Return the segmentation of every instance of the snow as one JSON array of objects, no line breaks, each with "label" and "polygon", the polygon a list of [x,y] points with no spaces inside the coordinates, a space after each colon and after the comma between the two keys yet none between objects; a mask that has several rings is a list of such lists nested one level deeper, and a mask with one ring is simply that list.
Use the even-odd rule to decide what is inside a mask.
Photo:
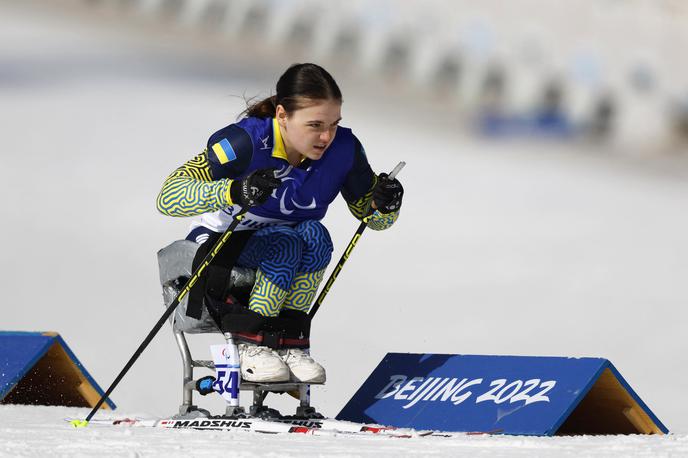
[{"label": "snow", "polygon": [[[518,457],[547,456],[551,457],[664,456],[679,456],[688,454],[688,436],[603,436],[557,437],[549,438],[471,435],[448,438],[395,438],[375,436],[354,436],[343,434],[328,436],[313,436],[294,434],[277,435],[243,432],[192,431],[93,425],[77,429],[66,423],[65,418],[87,415],[88,410],[62,407],[0,406],[0,414],[5,421],[0,427],[0,456],[22,456],[26,457],[63,456],[75,457],[101,455],[114,457],[151,456],[179,457],[200,456],[220,456],[224,453],[239,457],[364,456],[388,457],[403,456],[465,456]],[[131,416],[119,411],[118,416]]]},{"label": "snow", "polygon": [[[375,170],[389,170],[401,159],[408,163],[400,176],[407,193],[398,225],[383,233],[366,231],[313,323],[314,356],[328,368],[328,385],[313,391],[314,406],[334,416],[387,352],[596,356],[610,359],[643,399],[675,435],[664,437],[538,438],[470,437],[441,441],[269,436],[91,428],[72,431],[61,418],[78,416],[73,409],[0,406],[0,453],[6,455],[181,455],[228,452],[283,455],[378,454],[606,456],[612,454],[642,456],[688,454],[685,382],[688,364],[684,331],[688,316],[688,244],[688,186],[686,162],[679,157],[641,157],[588,145],[525,142],[491,142],[468,136],[454,117],[427,110],[413,98],[388,99],[374,94],[385,92],[385,82],[372,79],[362,88],[344,74],[339,78],[345,97],[343,124],[353,128],[364,144]],[[101,386],[107,387],[163,311],[155,257],[156,250],[186,233],[189,220],[165,218],[155,212],[155,197],[166,175],[201,149],[209,133],[233,120],[244,107],[242,96],[265,95],[292,58],[285,56],[258,62],[231,45],[215,51],[201,50],[217,41],[187,40],[111,18],[82,17],[12,2],[0,2],[0,114],[2,161],[0,237],[5,243],[0,273],[3,301],[2,330],[58,331]],[[112,395],[121,410],[117,414],[171,415],[180,403],[180,362],[171,333],[163,329]],[[357,226],[342,201],[334,204],[325,220],[340,255]],[[194,352],[204,357],[218,336],[191,337]],[[295,408],[292,399],[267,400],[283,411]],[[222,401],[202,399],[200,405],[220,413]]]}]

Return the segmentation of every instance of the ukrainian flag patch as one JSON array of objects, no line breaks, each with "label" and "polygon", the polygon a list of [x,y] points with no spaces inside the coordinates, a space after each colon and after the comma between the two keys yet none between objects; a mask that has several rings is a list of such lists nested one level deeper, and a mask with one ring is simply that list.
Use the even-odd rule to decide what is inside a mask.
[{"label": "ukrainian flag patch", "polygon": [[229,141],[225,138],[220,141],[212,145],[212,149],[221,164],[225,164],[237,158],[236,154]]}]

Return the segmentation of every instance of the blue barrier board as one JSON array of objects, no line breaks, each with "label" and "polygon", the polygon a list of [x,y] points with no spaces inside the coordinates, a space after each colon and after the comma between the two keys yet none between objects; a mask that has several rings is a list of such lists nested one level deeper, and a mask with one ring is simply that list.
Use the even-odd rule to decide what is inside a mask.
[{"label": "blue barrier board", "polygon": [[[640,399],[607,359],[598,358],[535,357],[389,353],[382,361],[338,415],[338,419],[420,429],[532,435],[554,435],[589,392],[600,399],[615,398],[614,412],[608,414],[610,423],[626,422],[625,430],[667,433],[666,429]],[[605,401],[592,403],[588,410],[609,404]],[[597,412],[588,412],[588,418],[607,418]],[[598,429],[604,431],[604,424]]]},{"label": "blue barrier board", "polygon": [[[84,402],[93,404],[93,400],[104,393],[77,358],[59,334],[51,332],[22,332],[0,331],[0,402],[4,399],[9,398],[13,391],[23,383],[41,385],[40,377],[56,378],[45,372],[45,367],[52,368],[55,372],[66,373],[79,384],[77,388],[66,387],[62,390],[55,390],[55,400],[51,400],[49,394],[42,393],[42,398],[58,405],[62,396],[84,398]],[[43,372],[31,379],[32,371],[40,367]],[[106,404],[113,410],[116,406],[110,399],[106,399]]]}]

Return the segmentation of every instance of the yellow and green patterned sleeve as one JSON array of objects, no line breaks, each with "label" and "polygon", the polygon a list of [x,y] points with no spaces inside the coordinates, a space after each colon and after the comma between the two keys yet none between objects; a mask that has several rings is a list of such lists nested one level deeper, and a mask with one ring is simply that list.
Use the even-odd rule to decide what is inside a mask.
[{"label": "yellow and green patterned sleeve", "polygon": [[178,168],[165,180],[157,199],[157,210],[165,215],[179,217],[193,216],[208,212],[216,211],[232,205],[229,189],[232,180],[226,179],[213,180],[208,160],[207,149]]},{"label": "yellow and green patterned sleeve", "polygon": [[[371,207],[373,190],[378,180],[377,176],[374,176],[372,186],[364,196],[352,202],[346,202],[350,211],[357,219],[362,221],[365,216],[369,213]],[[367,227],[373,230],[383,230],[391,227],[398,218],[399,214],[399,210],[386,214],[384,214],[377,210],[375,210],[368,220]]]},{"label": "yellow and green patterned sleeve", "polygon": [[390,227],[395,223],[398,218],[400,209],[386,214],[379,212],[381,211],[376,210],[371,217],[368,222],[367,227],[371,229],[376,231],[388,229]]},{"label": "yellow and green patterned sleeve", "polygon": [[347,195],[344,195],[349,209],[353,216],[359,220],[363,220],[370,210],[371,205],[372,201],[372,196],[373,190],[377,182],[377,178],[373,173],[372,178],[372,184],[367,192],[363,196],[356,200],[350,201],[346,199]]}]

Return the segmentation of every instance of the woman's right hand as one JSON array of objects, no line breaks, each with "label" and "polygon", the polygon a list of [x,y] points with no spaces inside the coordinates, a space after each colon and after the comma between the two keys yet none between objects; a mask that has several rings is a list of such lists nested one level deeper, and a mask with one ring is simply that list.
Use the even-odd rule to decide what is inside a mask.
[{"label": "woman's right hand", "polygon": [[242,179],[232,181],[230,188],[230,195],[232,202],[246,209],[261,205],[269,198],[273,191],[281,185],[281,180],[275,178],[275,169],[261,169],[253,172]]}]

